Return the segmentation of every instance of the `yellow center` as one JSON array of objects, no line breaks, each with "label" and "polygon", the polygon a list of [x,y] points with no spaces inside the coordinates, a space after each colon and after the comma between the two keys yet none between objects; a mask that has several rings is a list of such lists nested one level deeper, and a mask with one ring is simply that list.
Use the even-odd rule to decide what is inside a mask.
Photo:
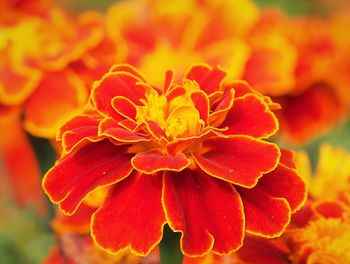
[{"label": "yellow center", "polygon": [[192,135],[198,133],[202,128],[204,124],[204,121],[200,119],[200,115],[193,103],[191,99],[191,93],[199,88],[192,82],[186,82],[183,87],[186,91],[185,94],[169,99],[169,93],[160,96],[156,91],[152,90],[146,95],[146,99],[141,100],[143,105],[137,107],[137,123],[141,123],[145,121],[155,121],[165,133],[168,139],[171,140],[188,135]]}]

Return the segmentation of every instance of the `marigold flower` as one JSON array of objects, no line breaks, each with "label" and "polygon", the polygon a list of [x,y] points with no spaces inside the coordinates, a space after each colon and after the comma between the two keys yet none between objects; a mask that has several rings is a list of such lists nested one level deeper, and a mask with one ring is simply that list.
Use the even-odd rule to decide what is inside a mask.
[{"label": "marigold flower", "polygon": [[53,203],[59,204],[60,209],[67,215],[73,214],[87,195],[99,187],[108,185],[109,195],[92,217],[91,232],[95,243],[108,252],[115,253],[126,248],[139,255],[147,255],[161,240],[163,227],[167,222],[174,231],[182,233],[181,248],[184,254],[190,256],[206,255],[211,250],[218,254],[228,254],[242,246],[245,231],[262,237],[275,237],[280,235],[289,222],[291,213],[299,209],[305,198],[305,186],[295,170],[291,153],[263,140],[276,132],[278,128],[277,119],[268,107],[274,106],[271,101],[255,92],[244,82],[224,82],[226,72],[219,68],[200,65],[190,68],[182,83],[173,83],[174,75],[172,71],[167,72],[163,88],[147,83],[140,72],[128,65],[115,65],[94,87],[91,94],[92,109],[72,119],[61,128],[58,138],[62,142],[63,154],[59,161],[44,177],[43,187]]},{"label": "marigold flower", "polygon": [[[0,23],[0,103],[11,106],[16,105],[23,105],[24,117],[24,125],[28,131],[37,136],[53,138],[61,124],[71,117],[85,102],[87,94],[84,84],[80,77],[69,68],[69,64],[78,60],[88,51],[99,44],[104,34],[101,28],[101,17],[94,13],[83,13],[74,22],[68,15],[55,5],[43,12],[37,13],[31,9],[24,9],[22,15],[14,14],[15,21],[10,23],[6,22]],[[45,107],[46,111],[38,110]],[[33,40],[29,44],[27,39]]]}]

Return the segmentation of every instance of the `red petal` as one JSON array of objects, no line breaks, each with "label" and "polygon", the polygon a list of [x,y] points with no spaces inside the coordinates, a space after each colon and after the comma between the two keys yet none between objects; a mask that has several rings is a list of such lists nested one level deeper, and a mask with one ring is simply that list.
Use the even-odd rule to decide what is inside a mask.
[{"label": "red petal", "polygon": [[296,142],[303,142],[313,137],[322,133],[342,117],[341,110],[341,106],[338,99],[334,93],[334,88],[323,84],[317,84],[309,88],[303,93],[293,97],[288,97],[285,102],[282,102],[281,121],[282,127],[289,137]]},{"label": "red petal", "polygon": [[210,139],[203,143],[202,149],[207,150],[207,152],[199,154],[194,153],[193,157],[199,166],[210,175],[238,185],[250,188],[251,187],[255,186],[259,178],[264,174],[274,169],[278,164],[280,153],[278,147],[274,144],[254,139],[254,138],[246,136],[234,136],[230,138],[216,138]]},{"label": "red petal", "polygon": [[183,253],[188,256],[202,256],[206,254],[211,250],[215,253],[220,254],[229,254],[233,251],[238,249],[243,243],[244,231],[244,217],[242,203],[238,194],[230,184],[210,177],[203,172],[198,170],[186,170],[179,173],[167,172],[164,177],[163,204],[169,225],[174,231],[178,231],[182,233],[181,242],[180,242]]},{"label": "red petal", "polygon": [[237,190],[241,196],[243,203],[244,210],[246,219],[246,231],[252,234],[259,236],[266,237],[270,238],[280,236],[290,222],[291,210],[288,203],[285,199],[281,198],[276,198],[272,197],[261,188],[259,184],[252,189],[248,189],[237,187]]},{"label": "red petal", "polygon": [[132,142],[149,141],[149,139],[142,137],[131,131],[127,129],[120,127],[118,123],[112,118],[108,118],[108,117],[101,121],[101,122],[99,126],[99,135],[101,136],[105,136],[113,139],[119,142]]},{"label": "red petal", "polygon": [[302,179],[295,170],[287,167],[282,164],[279,164],[276,169],[262,177],[259,182],[259,186],[262,188],[272,196],[274,197],[285,198],[288,202],[293,212],[299,209],[304,203],[307,197],[306,185]]},{"label": "red petal", "polygon": [[159,140],[162,138],[166,139],[166,135],[164,131],[159,125],[158,123],[150,120],[146,121],[145,122],[145,123],[149,132],[153,135],[152,136]]},{"label": "red petal", "polygon": [[115,254],[124,249],[128,248],[135,254],[144,256],[148,254],[160,241],[162,237],[163,227],[166,222],[161,202],[162,184],[162,177],[159,175],[146,175],[135,172],[126,179],[116,184],[111,195],[102,206],[94,215],[92,219],[92,237],[97,245],[111,254]]},{"label": "red petal", "polygon": [[167,72],[166,70],[165,76],[164,89],[164,93],[169,90],[172,86],[175,78],[175,74],[174,70],[168,70]]},{"label": "red petal", "polygon": [[157,150],[150,150],[150,151],[139,153],[132,158],[131,163],[135,169],[146,174],[150,174],[159,171],[169,170],[172,171],[180,171],[184,169],[190,165],[190,162],[185,155],[181,153],[177,155],[173,156],[166,155],[161,152]]},{"label": "red petal", "polygon": [[136,84],[143,81],[136,76],[126,72],[113,72],[111,73],[107,73],[97,84],[92,91],[92,98],[95,105],[98,110],[102,113],[108,116],[114,117],[118,120],[120,119],[120,115],[116,113],[111,104],[112,100],[115,96],[123,96],[127,98],[137,105],[141,105],[140,100],[141,99],[145,98],[147,88],[145,86]]},{"label": "red petal", "polygon": [[196,109],[199,111],[200,117],[206,124],[208,124],[209,110],[209,100],[207,96],[204,92],[200,91],[199,91],[191,94],[191,98]]},{"label": "red petal", "polygon": [[98,126],[100,119],[96,117],[92,116],[85,115],[81,115],[75,117],[67,122],[66,124],[61,127],[58,136],[58,140],[62,139],[63,152],[67,153],[71,152],[76,146],[83,142],[91,142],[99,140],[98,134]]},{"label": "red petal", "polygon": [[227,73],[217,67],[211,68],[210,66],[204,65],[198,65],[192,67],[187,74],[185,78],[187,79],[196,81],[199,85],[201,89],[205,91],[207,95],[210,95],[220,90],[221,88],[221,84],[224,78],[226,77]]},{"label": "red petal", "polygon": [[218,103],[215,107],[215,110],[211,113],[209,118],[211,126],[216,127],[220,126],[220,125],[226,118],[227,114],[232,107],[234,103],[234,99],[235,93],[233,89],[232,89],[227,92],[226,92]]},{"label": "red petal", "polygon": [[166,95],[168,102],[169,102],[175,98],[179,96],[181,96],[185,94],[186,93],[186,89],[180,86],[178,86],[173,88],[169,90],[168,90]]},{"label": "red petal", "polygon": [[223,127],[228,127],[228,130],[222,132],[227,135],[241,134],[245,135],[249,135],[258,138],[267,138],[274,134],[278,129],[278,121],[274,114],[272,113],[262,99],[257,96],[252,94],[249,94],[245,96],[236,99],[233,106],[228,113],[225,120],[221,125]]},{"label": "red petal", "polygon": [[284,149],[281,149],[281,152],[280,163],[287,167],[292,169],[296,169],[296,162],[295,164],[294,159],[295,153],[292,151]]},{"label": "red petal", "polygon": [[134,103],[127,98],[119,96],[117,96],[113,98],[111,103],[113,108],[121,115],[129,119],[135,120],[137,113],[136,107]]},{"label": "red petal", "polygon": [[43,186],[45,191],[53,203],[59,203],[62,211],[69,215],[73,214],[84,198],[92,191],[98,187],[113,184],[125,178],[131,173],[132,169],[130,162],[130,156],[126,154],[124,148],[116,146],[107,140],[98,142],[87,144],[75,152],[65,157],[46,174],[43,181]]},{"label": "red petal", "polygon": [[312,204],[312,210],[318,215],[327,218],[342,218],[347,211],[343,204],[338,202],[339,201],[322,201],[318,202],[314,203],[316,204]]},{"label": "red petal", "polygon": [[234,254],[238,256],[240,261],[237,260],[237,263],[242,263],[249,264],[247,263],[256,264],[286,264],[290,263],[289,257],[291,253],[287,246],[283,242],[279,240],[272,240],[258,237],[250,236],[246,236],[243,247],[238,251]]}]

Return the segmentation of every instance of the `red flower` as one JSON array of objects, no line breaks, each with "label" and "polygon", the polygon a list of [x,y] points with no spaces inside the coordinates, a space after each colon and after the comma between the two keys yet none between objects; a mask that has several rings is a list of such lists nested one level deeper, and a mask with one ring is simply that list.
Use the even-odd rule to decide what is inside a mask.
[{"label": "red flower", "polygon": [[290,215],[300,207],[305,198],[305,185],[295,171],[291,153],[280,149],[275,144],[264,141],[278,130],[278,121],[269,108],[277,106],[268,99],[255,92],[244,82],[226,82],[224,70],[201,65],[192,67],[185,76],[183,83],[174,84],[173,72],[167,71],[163,88],[151,86],[137,70],[127,65],[116,65],[94,86],[91,95],[92,106],[85,114],[75,117],[62,127],[58,137],[63,147],[62,157],[44,178],[43,187],[53,203],[59,204],[60,209],[67,215],[73,214],[87,195],[98,187],[108,186],[109,192],[108,196],[92,217],[91,232],[95,243],[105,250],[114,254],[126,248],[139,255],[146,255],[158,244],[162,237],[163,225],[168,224],[175,232],[182,232],[181,247],[184,254],[190,256],[202,256],[212,250],[215,254],[228,254],[236,250],[242,245],[245,232],[264,237],[275,237],[281,234],[290,220]]}]

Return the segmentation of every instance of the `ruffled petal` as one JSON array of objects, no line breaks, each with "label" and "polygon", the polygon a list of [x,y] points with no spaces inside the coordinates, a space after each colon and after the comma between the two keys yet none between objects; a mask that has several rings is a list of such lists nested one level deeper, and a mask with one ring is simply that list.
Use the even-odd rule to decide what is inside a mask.
[{"label": "ruffled petal", "polygon": [[112,118],[107,117],[103,120],[102,120],[99,126],[99,135],[111,138],[119,142],[131,143],[143,141],[149,141],[149,139],[143,137],[129,130],[119,126],[118,122],[117,122]]},{"label": "ruffled petal", "polygon": [[306,185],[302,179],[298,174],[296,170],[289,168],[282,164],[279,164],[276,169],[262,177],[259,182],[259,186],[269,193],[271,196],[276,197],[285,198],[288,202],[293,212],[299,209],[304,203],[307,197]]},{"label": "ruffled petal", "polygon": [[116,146],[107,140],[88,144],[80,148],[80,149],[59,161],[52,169],[48,171],[43,180],[43,188],[53,203],[59,204],[62,211],[66,214],[70,215],[74,213],[82,201],[87,195],[98,187],[113,184],[125,178],[131,173],[132,169],[130,162],[130,155],[125,153],[125,148]]},{"label": "ruffled petal", "polygon": [[256,185],[259,179],[264,174],[273,170],[277,165],[279,160],[280,154],[278,147],[276,145],[262,141],[246,136],[234,136],[230,138],[216,138],[210,139],[204,142],[202,148],[206,152],[200,153],[194,153],[193,157],[197,164],[207,173],[212,176],[238,185],[250,188]]},{"label": "ruffled petal", "polygon": [[159,171],[167,170],[172,171],[180,171],[184,169],[190,165],[190,161],[185,155],[181,153],[177,155],[172,156],[164,154],[160,151],[156,150],[149,150],[151,151],[143,152],[139,153],[132,158],[131,162],[134,168],[139,171],[146,174],[150,174]]},{"label": "ruffled petal", "polygon": [[239,248],[243,244],[244,230],[244,214],[241,199],[233,186],[228,183],[212,178],[199,170],[186,170],[180,173],[168,172],[164,174],[163,204],[169,226],[175,231],[182,233],[180,244],[184,254],[188,256],[202,256],[206,254],[212,249],[214,253],[221,254],[229,254]]},{"label": "ruffled petal", "polygon": [[247,232],[258,236],[271,238],[276,237],[281,235],[289,223],[291,215],[291,210],[289,205],[287,201],[283,198],[276,198],[271,196],[261,188],[260,189],[260,184],[252,189],[248,189],[237,187],[237,190],[239,193],[243,202],[243,204],[246,220],[246,230]]},{"label": "ruffled petal", "polygon": [[84,143],[93,142],[99,140],[98,133],[98,126],[100,119],[99,117],[95,117],[90,115],[78,115],[70,120],[61,127],[58,134],[57,140],[62,140],[63,153],[68,153],[72,151],[75,147],[81,143],[86,142]]},{"label": "ruffled petal", "polygon": [[121,115],[128,119],[135,120],[137,113],[136,106],[132,101],[127,98],[121,96],[117,96],[113,98],[111,103],[113,108]]},{"label": "ruffled petal", "polygon": [[191,94],[191,98],[193,102],[195,107],[198,111],[200,115],[200,119],[204,121],[207,125],[208,124],[209,112],[209,100],[207,96],[204,92],[200,91],[199,91]]},{"label": "ruffled petal", "polygon": [[92,236],[96,244],[102,249],[112,254],[116,254],[124,249],[128,248],[135,254],[145,256],[159,243],[162,237],[163,227],[166,222],[161,202],[162,186],[162,176],[157,174],[153,175],[146,175],[135,172],[126,179],[116,184],[110,196],[94,215],[92,219]]},{"label": "ruffled petal", "polygon": [[221,125],[221,127],[228,127],[228,129],[222,133],[228,135],[240,134],[252,136],[258,138],[267,138],[274,134],[278,129],[278,121],[274,114],[272,113],[262,99],[257,96],[252,94],[248,94],[235,100],[234,105],[230,110],[227,115],[225,121]]},{"label": "ruffled petal", "polygon": [[92,91],[92,99],[96,107],[101,113],[115,118],[120,121],[120,115],[113,108],[111,104],[113,98],[117,96],[122,96],[128,98],[132,102],[137,105],[141,104],[140,100],[145,98],[147,88],[142,85],[138,85],[138,83],[142,83],[142,80],[137,76],[127,72],[109,72],[96,84]]},{"label": "ruffled petal", "polygon": [[204,65],[197,65],[192,67],[189,71],[185,77],[187,79],[192,80],[197,82],[202,90],[206,92],[207,96],[213,94],[218,91],[220,91],[222,82],[225,77],[226,77],[227,73],[218,67],[211,68],[210,66],[206,65],[202,64]]}]

